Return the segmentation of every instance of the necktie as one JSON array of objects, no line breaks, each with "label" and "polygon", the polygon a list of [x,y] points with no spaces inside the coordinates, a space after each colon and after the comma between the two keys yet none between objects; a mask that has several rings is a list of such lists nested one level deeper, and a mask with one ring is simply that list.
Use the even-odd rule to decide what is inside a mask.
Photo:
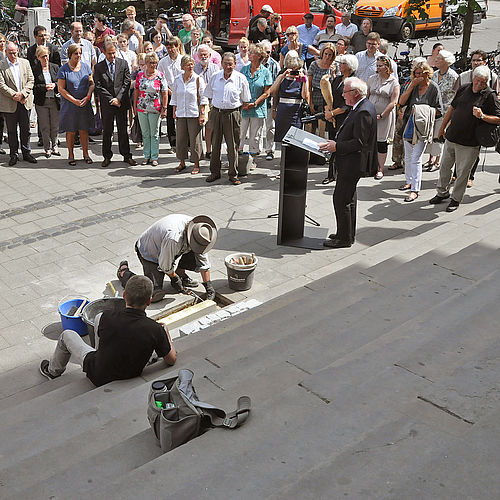
[{"label": "necktie", "polygon": [[114,75],[115,71],[114,67],[114,63],[110,63],[110,71],[111,77],[114,81]]}]

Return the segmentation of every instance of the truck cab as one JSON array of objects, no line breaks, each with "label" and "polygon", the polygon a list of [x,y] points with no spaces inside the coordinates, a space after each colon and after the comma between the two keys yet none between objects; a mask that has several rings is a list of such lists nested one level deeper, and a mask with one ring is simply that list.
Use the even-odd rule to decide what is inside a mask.
[{"label": "truck cab", "polygon": [[341,22],[341,12],[334,7],[329,0],[210,0],[208,8],[208,29],[213,34],[215,44],[220,46],[225,50],[231,50],[235,49],[240,38],[245,35],[250,19],[260,12],[262,6],[266,4],[271,6],[275,13],[282,15],[281,26],[284,32],[289,25],[298,25],[304,23],[303,15],[310,11],[314,16],[314,24],[324,29],[327,15],[334,13],[336,17],[336,23]]}]

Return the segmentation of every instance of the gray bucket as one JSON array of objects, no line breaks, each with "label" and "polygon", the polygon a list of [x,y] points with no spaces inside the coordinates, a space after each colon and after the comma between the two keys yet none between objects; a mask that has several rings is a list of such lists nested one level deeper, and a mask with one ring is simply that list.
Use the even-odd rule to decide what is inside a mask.
[{"label": "gray bucket", "polygon": [[125,299],[118,297],[106,297],[92,301],[86,305],[82,312],[81,317],[88,327],[90,341],[92,346],[95,347],[95,331],[94,333],[95,317],[100,313],[106,311],[117,311],[124,310],[126,305]]},{"label": "gray bucket", "polygon": [[[249,290],[253,284],[254,272],[258,262],[258,260],[256,256],[250,253],[239,252],[228,255],[225,259],[225,264],[227,269],[228,283],[230,288],[236,291],[242,291]],[[245,258],[247,262],[251,260],[253,255],[253,262],[246,264],[238,263],[239,258]]]}]

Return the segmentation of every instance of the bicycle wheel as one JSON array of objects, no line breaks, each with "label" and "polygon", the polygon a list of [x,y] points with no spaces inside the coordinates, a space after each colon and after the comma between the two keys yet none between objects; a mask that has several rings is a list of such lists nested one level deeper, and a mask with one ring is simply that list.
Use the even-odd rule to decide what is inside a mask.
[{"label": "bicycle wheel", "polygon": [[464,28],[464,21],[462,16],[458,16],[455,21],[453,33],[455,37],[462,35]]},{"label": "bicycle wheel", "polygon": [[449,33],[452,28],[449,18],[446,18],[438,29],[436,35],[437,40],[442,39]]}]

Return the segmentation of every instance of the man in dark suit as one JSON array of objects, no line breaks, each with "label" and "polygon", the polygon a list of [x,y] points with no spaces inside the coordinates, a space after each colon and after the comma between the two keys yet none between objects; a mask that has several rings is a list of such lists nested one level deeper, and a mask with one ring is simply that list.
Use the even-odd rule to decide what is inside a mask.
[{"label": "man in dark suit", "polygon": [[115,118],[118,132],[119,151],[125,162],[132,166],[138,165],[136,161],[132,158],[127,130],[127,117],[130,106],[130,88],[131,78],[128,64],[124,59],[116,58],[117,51],[113,42],[105,42],[104,48],[106,59],[95,65],[94,72],[95,87],[99,98],[103,127],[103,136],[102,151],[104,158],[101,166],[106,167],[110,164],[113,153],[111,149]]},{"label": "man in dark suit", "polygon": [[33,68],[37,61],[36,54],[36,49],[40,46],[46,46],[49,51],[49,62],[57,64],[59,66],[61,66],[61,57],[59,52],[56,46],[52,44],[47,41],[48,37],[47,32],[45,27],[40,25],[36,25],[33,31],[35,39],[35,43],[28,48],[26,57],[30,63],[31,67]]},{"label": "man in dark suit", "polygon": [[337,134],[336,138],[320,144],[321,151],[336,152],[335,160],[338,173],[333,197],[333,201],[337,225],[337,234],[331,234],[322,245],[332,248],[342,248],[349,247],[354,243],[356,222],[356,187],[360,178],[368,173],[371,175],[377,168],[377,150],[376,146],[377,128],[376,112],[373,104],[366,99],[367,91],[367,84],[358,78],[353,77],[345,80],[343,93],[346,104],[353,107]]}]

